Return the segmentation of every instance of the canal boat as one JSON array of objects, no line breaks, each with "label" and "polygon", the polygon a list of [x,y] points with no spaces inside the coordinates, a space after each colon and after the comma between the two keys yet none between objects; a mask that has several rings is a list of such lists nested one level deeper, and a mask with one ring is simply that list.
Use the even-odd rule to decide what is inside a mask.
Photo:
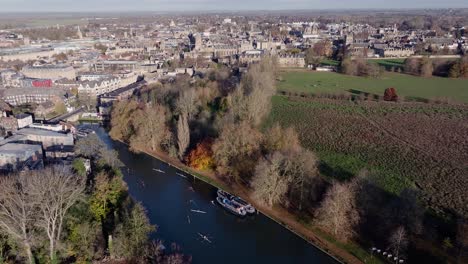
[{"label": "canal boat", "polygon": [[239,216],[244,216],[247,214],[243,207],[237,206],[234,204],[228,199],[220,197],[217,197],[216,199],[219,204],[227,210],[232,213]]},{"label": "canal boat", "polygon": [[218,197],[229,200],[232,204],[233,203],[235,206],[242,207],[246,213],[253,214],[256,212],[255,208],[250,204],[245,201],[241,198],[230,194],[220,189],[218,189],[217,193]]},{"label": "canal boat", "polygon": [[254,214],[256,211],[254,207],[250,204],[246,202],[246,201],[239,197],[235,197],[230,201],[235,204],[244,208],[245,211],[250,214]]},{"label": "canal boat", "polygon": [[229,194],[229,193],[224,191],[220,189],[218,189],[217,192],[217,196],[223,198],[230,200],[232,200],[233,196],[234,195]]}]

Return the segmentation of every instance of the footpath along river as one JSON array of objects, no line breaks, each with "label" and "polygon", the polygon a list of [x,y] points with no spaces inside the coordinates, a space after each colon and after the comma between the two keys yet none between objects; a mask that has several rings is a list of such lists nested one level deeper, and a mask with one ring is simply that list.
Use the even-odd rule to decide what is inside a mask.
[{"label": "footpath along river", "polygon": [[[338,263],[334,259],[267,217],[261,214],[240,218],[227,212],[215,202],[216,188],[190,176],[163,162],[146,154],[136,154],[130,151],[126,145],[112,140],[101,126],[93,128],[109,147],[118,151],[119,157],[125,166],[122,171],[132,197],[143,204],[147,210],[151,223],[157,225],[158,229],[153,235],[153,239],[162,239],[168,249],[173,242],[180,246],[185,254],[192,255],[194,264],[209,263],[229,264],[248,263],[266,263],[270,264],[279,263],[321,263],[325,264]],[[211,243],[203,239],[200,234],[207,237]]]}]

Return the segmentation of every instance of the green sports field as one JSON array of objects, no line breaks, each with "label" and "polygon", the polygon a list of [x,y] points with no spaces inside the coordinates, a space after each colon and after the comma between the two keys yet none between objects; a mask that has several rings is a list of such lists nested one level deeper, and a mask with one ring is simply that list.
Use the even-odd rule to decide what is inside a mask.
[{"label": "green sports field", "polygon": [[391,87],[396,89],[399,96],[428,99],[441,98],[449,98],[454,101],[468,103],[468,79],[454,79],[437,77],[427,78],[417,77],[405,74],[387,72],[379,79],[351,76],[342,74],[325,72],[297,71],[283,72],[281,80],[278,85],[279,91],[300,92],[319,94],[322,93],[337,93],[350,92],[354,93],[365,92],[379,95],[383,95],[385,89]]}]

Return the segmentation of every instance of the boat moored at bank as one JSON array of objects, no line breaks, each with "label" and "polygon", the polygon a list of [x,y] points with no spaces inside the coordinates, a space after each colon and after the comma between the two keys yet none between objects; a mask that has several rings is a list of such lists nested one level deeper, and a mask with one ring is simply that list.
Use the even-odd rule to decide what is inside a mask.
[{"label": "boat moored at bank", "polygon": [[219,204],[227,210],[232,213],[239,216],[244,216],[247,214],[243,207],[238,206],[232,203],[229,199],[220,197],[217,197],[216,199]]},{"label": "boat moored at bank", "polygon": [[256,209],[250,204],[246,202],[246,201],[239,197],[235,197],[230,201],[235,204],[239,206],[242,206],[246,212],[250,214],[254,214],[256,211]]},{"label": "boat moored at bank", "polygon": [[228,193],[228,192],[218,189],[217,192],[218,198],[226,199],[227,200],[232,204],[237,207],[239,207],[243,209],[246,213],[253,214],[256,212],[255,208],[250,204],[241,198]]}]

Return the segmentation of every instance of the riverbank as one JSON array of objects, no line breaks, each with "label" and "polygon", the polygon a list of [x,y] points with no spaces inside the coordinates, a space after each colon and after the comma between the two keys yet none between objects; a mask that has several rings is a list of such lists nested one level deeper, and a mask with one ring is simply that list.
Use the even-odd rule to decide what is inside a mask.
[{"label": "riverbank", "polygon": [[[268,208],[257,203],[251,198],[251,191],[247,188],[238,184],[232,185],[228,185],[211,171],[200,172],[192,169],[179,161],[178,159],[172,158],[165,154],[160,152],[156,152],[139,149],[138,151],[145,153],[157,159],[167,163],[171,166],[180,170],[194,177],[216,187],[226,190],[243,198],[251,203],[263,214],[289,230],[321,250],[334,258],[338,261],[344,263],[364,263],[365,260],[369,260],[370,256],[366,251],[355,244],[343,244],[334,240],[332,237],[316,227],[307,224],[300,221],[297,217],[281,207]],[[374,263],[380,263],[374,259]],[[127,144],[119,140],[121,143]]]}]

